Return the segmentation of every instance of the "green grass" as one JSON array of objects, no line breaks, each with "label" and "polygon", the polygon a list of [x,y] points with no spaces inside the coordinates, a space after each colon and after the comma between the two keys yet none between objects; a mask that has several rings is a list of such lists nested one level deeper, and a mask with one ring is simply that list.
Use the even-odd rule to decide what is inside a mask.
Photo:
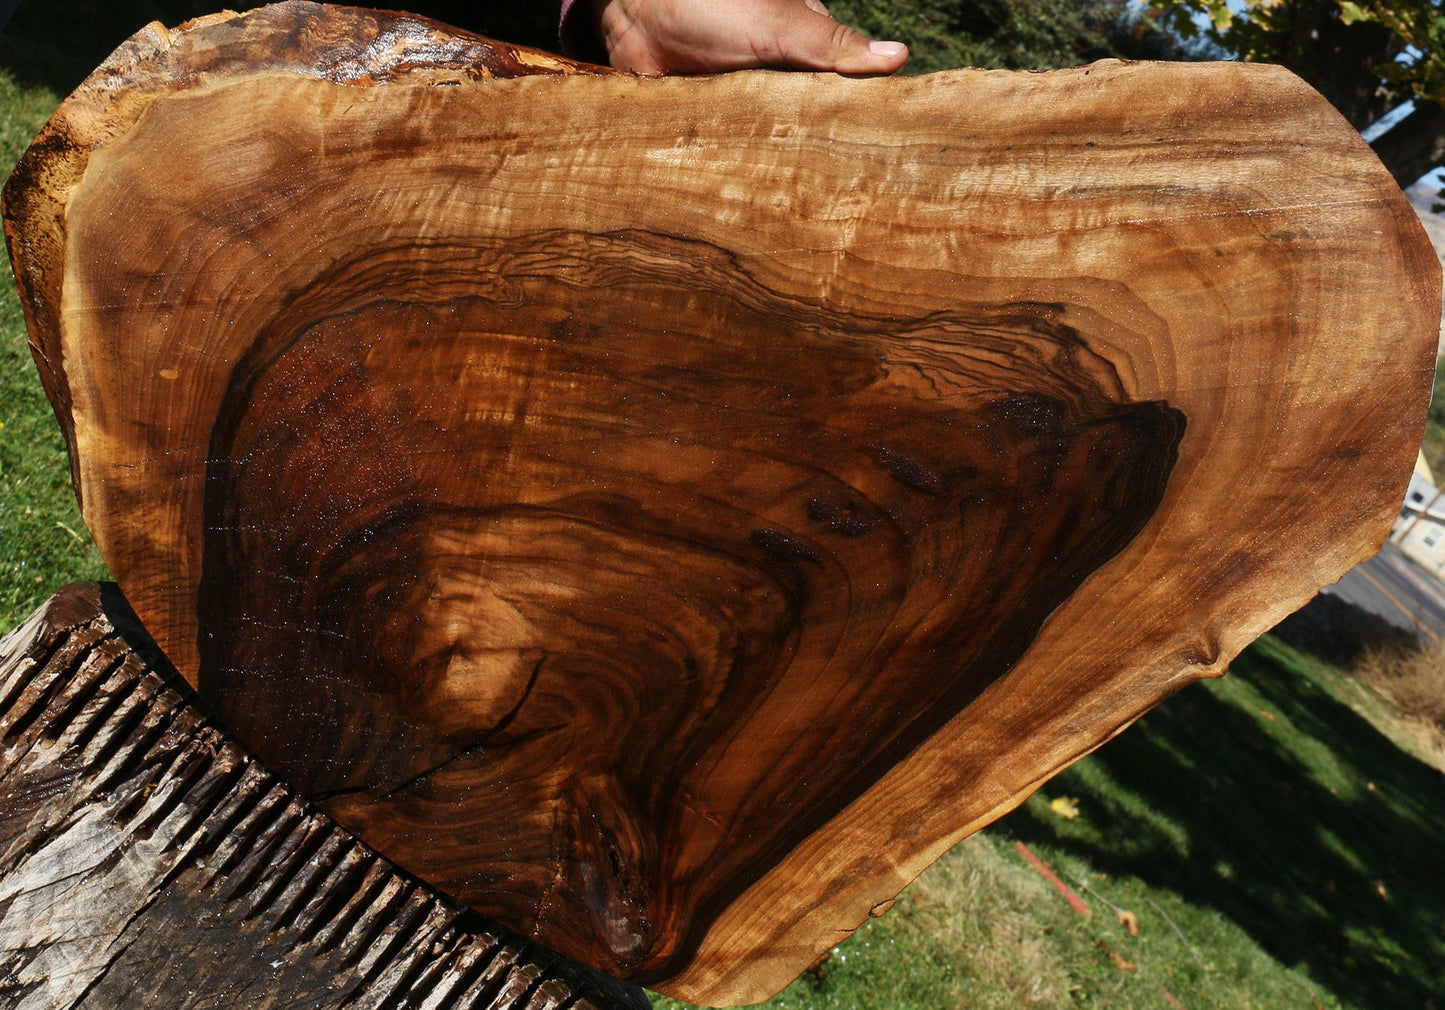
[{"label": "green grass", "polygon": [[1422,447],[1427,461],[1438,480],[1445,471],[1445,369],[1437,368]]},{"label": "green grass", "polygon": [[[1131,874],[1108,874],[1062,848],[1039,845],[1034,850],[1058,871],[1084,881],[1098,895],[1138,917],[1139,933],[1134,937],[1105,902],[1065,877],[1095,911],[1083,919],[1019,857],[1002,828],[977,834],[947,854],[912,885],[888,914],[867,924],[817,971],[802,978],[765,1006],[827,1010],[937,1010],[941,1008],[1087,1007],[1148,1008],[1169,1006],[1164,990],[1189,1008],[1249,1008],[1340,1007],[1340,1003],[1302,971],[1276,962],[1243,928],[1215,909],[1194,903]],[[674,1008],[687,1005],[657,996],[657,1007]]]},{"label": "green grass", "polygon": [[[106,578],[106,571],[88,536],[71,490],[63,438],[39,382],[28,348],[24,320],[7,263],[0,303],[0,632],[15,626],[57,587],[76,580]],[[7,174],[58,102],[55,93],[41,87],[21,87],[7,74],[0,73],[0,153]]]},{"label": "green grass", "polygon": [[1405,752],[1347,703],[1338,671],[1275,638],[1266,637],[1240,657],[1227,680],[1188,689],[1089,759],[1058,776],[1048,789],[1080,796],[1081,817],[1065,822],[1033,800],[1004,823],[1026,841],[1109,874],[1134,877],[1150,887],[1165,888],[1193,907],[1211,910],[1245,932],[1278,964],[1297,966],[1343,1005],[1362,1007],[1421,1007],[1445,990],[1445,777]]},{"label": "green grass", "polygon": [[[1102,749],[1062,773],[1016,812],[946,855],[906,891],[894,909],[839,947],[819,973],[803,977],[766,1006],[873,1009],[950,1007],[1166,1007],[1170,996],[1188,1008],[1425,1008],[1445,990],[1445,776],[1406,751],[1377,727],[1394,727],[1388,710],[1349,675],[1278,638],[1266,636],[1239,658],[1227,679],[1190,686]],[[1081,894],[1095,914],[1084,920],[1014,851],[1014,839],[1023,841]],[[1139,935],[1131,935],[1109,904],[1136,915]],[[1049,804],[1055,798],[1072,800],[1079,815],[1066,819]],[[658,997],[660,1008],[684,1005]]]}]

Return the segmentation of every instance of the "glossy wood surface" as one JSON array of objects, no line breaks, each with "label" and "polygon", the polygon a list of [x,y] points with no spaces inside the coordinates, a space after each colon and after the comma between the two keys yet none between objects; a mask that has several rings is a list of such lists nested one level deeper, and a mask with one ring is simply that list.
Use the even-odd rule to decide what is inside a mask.
[{"label": "glossy wood surface", "polygon": [[460,1010],[646,1010],[649,1001],[637,987],[604,978],[441,898],[347,834],[290,789],[194,706],[194,695],[155,648],[113,584],[80,583],[64,587],[0,644],[0,1003],[14,1010],[116,1010],[126,1008],[286,1010],[376,1010],[429,1006]]},{"label": "glossy wood surface", "polygon": [[454,896],[603,969],[700,1002],[753,1001],[780,987],[887,901],[943,848],[1019,803],[1038,783],[1187,682],[1221,673],[1236,651],[1380,544],[1409,474],[1432,374],[1440,273],[1411,209],[1360,139],[1314,92],[1274,67],[1102,64],[1044,75],[967,71],[888,81],[756,72],[712,78],[634,79],[489,42],[406,17],[290,3],[132,40],[57,115],[6,190],[7,225],[41,367],[69,440],[84,513],[116,578],[157,640],[220,716],[279,772],[372,846]]}]

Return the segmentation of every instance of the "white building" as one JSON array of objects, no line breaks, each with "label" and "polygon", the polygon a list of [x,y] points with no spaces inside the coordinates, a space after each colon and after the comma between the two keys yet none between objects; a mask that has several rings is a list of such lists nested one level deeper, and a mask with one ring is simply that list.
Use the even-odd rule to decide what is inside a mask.
[{"label": "white building", "polygon": [[1436,486],[1429,469],[1421,455],[1418,460],[1399,514],[1390,537],[1406,556],[1439,578],[1445,581],[1445,493]]}]

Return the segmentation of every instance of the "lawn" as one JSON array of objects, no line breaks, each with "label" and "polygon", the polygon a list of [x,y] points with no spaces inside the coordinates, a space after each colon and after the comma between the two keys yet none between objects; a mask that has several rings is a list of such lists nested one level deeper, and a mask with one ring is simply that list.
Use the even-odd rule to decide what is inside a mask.
[{"label": "lawn", "polygon": [[[1390,711],[1346,673],[1277,637],[1267,635],[1238,659],[1227,678],[1188,687],[1103,748],[1060,774],[1012,815],[958,846],[918,879],[889,914],[868,924],[825,963],[766,1005],[871,1010],[953,1007],[1428,1008],[1445,989],[1445,776],[1381,732],[1398,729]],[[1018,853],[1018,840],[1042,858],[1092,910],[1085,920]]]},{"label": "lawn", "polygon": [[[1189,687],[1098,752],[1064,772],[1003,822],[957,846],[907,890],[891,913],[868,924],[769,1006],[894,1010],[980,1007],[1427,1008],[1445,989],[1445,775],[1421,758],[1390,711],[1349,673],[1299,643],[1268,635],[1237,660],[1228,678]],[[70,494],[63,443],[29,360],[19,305],[9,284],[0,295],[0,627],[11,628],[56,587],[76,579],[105,577]],[[11,165],[56,103],[58,87],[100,56],[29,43],[19,20],[15,31],[0,39],[0,57],[16,76],[0,75],[0,158]],[[1041,857],[1092,910],[1084,919],[1020,854],[1019,842]]]},{"label": "lawn", "polygon": [[[0,626],[7,630],[19,622],[56,588],[74,580],[105,578],[105,569],[86,532],[71,490],[64,441],[42,390],[28,350],[22,313],[8,269],[8,259],[0,306]],[[57,103],[56,95],[44,87],[19,85],[9,75],[0,75],[0,154],[7,174]]]}]

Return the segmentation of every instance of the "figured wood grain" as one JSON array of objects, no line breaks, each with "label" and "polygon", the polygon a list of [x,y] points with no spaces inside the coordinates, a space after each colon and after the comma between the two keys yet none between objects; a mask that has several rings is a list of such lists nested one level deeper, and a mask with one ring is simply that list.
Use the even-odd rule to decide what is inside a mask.
[{"label": "figured wood grain", "polygon": [[1105,64],[1041,75],[971,71],[876,81],[765,73],[644,80],[588,69],[400,16],[290,3],[131,40],[58,113],[6,189],[7,226],[42,371],[70,441],[81,504],[103,554],[149,629],[215,712],[288,780],[371,845],[453,896],[602,969],[704,1003],[766,997],[891,898],[931,859],[1185,683],[1219,674],[1246,643],[1380,544],[1414,460],[1432,373],[1440,272],[1411,209],[1361,140],[1314,92],[1275,67]]},{"label": "figured wood grain", "polygon": [[190,690],[155,648],[114,586],[88,583],[65,587],[0,643],[0,1003],[9,1008],[311,1008],[315,1010],[391,1010],[442,1006],[464,1010],[642,1010],[648,1003],[637,989],[604,979],[474,914],[463,913],[365,847],[305,802],[191,705]]}]

